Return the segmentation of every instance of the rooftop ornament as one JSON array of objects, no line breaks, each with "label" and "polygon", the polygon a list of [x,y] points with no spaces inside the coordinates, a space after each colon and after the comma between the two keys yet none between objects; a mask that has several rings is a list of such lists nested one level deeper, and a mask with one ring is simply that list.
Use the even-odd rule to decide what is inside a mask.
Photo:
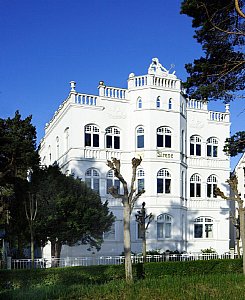
[{"label": "rooftop ornament", "polygon": [[175,71],[172,73],[171,74],[169,73],[171,69],[172,69],[176,66],[173,64],[171,64],[171,66],[169,70],[168,70],[164,67],[163,67],[161,63],[160,63],[158,58],[153,58],[151,63],[148,69],[148,74],[158,75],[161,76],[165,76],[165,77],[169,75],[174,75],[175,73]]}]

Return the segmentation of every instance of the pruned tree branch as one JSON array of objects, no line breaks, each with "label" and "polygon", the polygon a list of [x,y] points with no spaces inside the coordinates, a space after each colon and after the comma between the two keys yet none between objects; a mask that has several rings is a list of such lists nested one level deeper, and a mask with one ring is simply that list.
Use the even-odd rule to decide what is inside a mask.
[{"label": "pruned tree branch", "polygon": [[240,17],[245,18],[245,14],[241,11],[239,4],[239,1],[237,0],[235,0],[235,8]]}]

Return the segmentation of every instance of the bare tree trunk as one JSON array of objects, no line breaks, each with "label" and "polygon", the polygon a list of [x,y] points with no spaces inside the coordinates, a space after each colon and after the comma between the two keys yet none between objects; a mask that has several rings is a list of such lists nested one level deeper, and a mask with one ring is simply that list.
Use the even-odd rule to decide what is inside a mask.
[{"label": "bare tree trunk", "polygon": [[34,264],[35,254],[34,250],[35,252],[34,245],[34,237],[33,230],[32,226],[30,226],[30,230],[31,242],[31,254],[32,268],[34,268]]},{"label": "bare tree trunk", "polygon": [[145,223],[144,226],[142,234],[143,234],[142,239],[142,247],[143,261],[145,264],[146,260],[146,234]]},{"label": "bare tree trunk", "polygon": [[238,203],[239,207],[239,211],[240,223],[240,232],[242,244],[243,254],[243,273],[245,276],[245,230],[244,225],[245,227],[245,222],[244,217],[245,219],[245,214],[244,209],[241,202]]},{"label": "bare tree trunk", "polygon": [[124,245],[125,265],[125,273],[126,281],[129,282],[133,281],[132,269],[131,252],[131,246],[130,227],[130,207],[128,201],[125,201],[124,208]]}]

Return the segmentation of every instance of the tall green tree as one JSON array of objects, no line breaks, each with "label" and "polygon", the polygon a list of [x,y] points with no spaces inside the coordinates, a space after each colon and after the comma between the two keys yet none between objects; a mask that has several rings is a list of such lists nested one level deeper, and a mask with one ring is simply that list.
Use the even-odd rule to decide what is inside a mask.
[{"label": "tall green tree", "polygon": [[35,170],[32,176],[32,193],[36,194],[37,204],[37,212],[34,224],[34,230],[36,238],[44,245],[49,240],[51,243],[51,248],[52,256],[59,258],[60,256],[62,245],[88,244],[90,247],[94,247],[99,251],[103,238],[103,233],[109,231],[114,220],[114,216],[109,210],[107,201],[103,204],[99,195],[79,179],[75,179],[71,176],[67,176],[62,174],[58,166],[50,166],[47,168]]},{"label": "tall green tree", "polygon": [[8,239],[13,246],[17,242],[17,248],[24,240],[23,232],[24,233],[28,227],[25,216],[24,205],[27,189],[28,191],[27,174],[28,170],[37,167],[39,164],[39,156],[36,147],[36,128],[31,124],[32,117],[22,118],[20,112],[16,111],[14,118],[0,119],[0,213],[1,223],[7,226]]},{"label": "tall green tree", "polygon": [[237,97],[236,92],[244,90],[245,74],[245,62],[244,41],[245,31],[244,16],[241,11],[243,8],[243,1],[225,0],[218,0],[214,1],[208,0],[184,0],[181,5],[181,13],[186,15],[192,18],[192,27],[196,29],[194,37],[202,46],[204,55],[190,63],[186,64],[186,69],[189,74],[185,86],[189,95],[197,99],[222,99],[227,102]]}]

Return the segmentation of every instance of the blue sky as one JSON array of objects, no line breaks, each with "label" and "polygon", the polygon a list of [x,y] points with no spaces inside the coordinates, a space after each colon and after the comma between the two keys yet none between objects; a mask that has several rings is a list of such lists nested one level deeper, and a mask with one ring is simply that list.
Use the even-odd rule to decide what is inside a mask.
[{"label": "blue sky", "polygon": [[[179,13],[181,1],[175,0],[88,0],[0,0],[0,118],[12,117],[18,108],[23,117],[33,115],[33,123],[37,129],[38,142],[44,134],[44,127],[60,104],[67,96],[69,92],[69,82],[74,79],[77,83],[77,92],[97,94],[97,87],[100,80],[111,86],[126,87],[128,75],[133,71],[136,75],[145,74],[153,57],[158,57],[163,66],[169,69],[171,64],[175,64],[176,75],[184,81],[187,75],[184,67],[185,63],[191,62],[202,53],[200,45],[193,38],[194,31],[191,26],[191,19]],[[244,100],[239,100],[231,104],[232,122],[231,133],[244,129]],[[210,108],[219,111],[224,111],[224,106],[222,102],[211,103]],[[237,163],[237,158],[232,160],[232,167]]]}]

